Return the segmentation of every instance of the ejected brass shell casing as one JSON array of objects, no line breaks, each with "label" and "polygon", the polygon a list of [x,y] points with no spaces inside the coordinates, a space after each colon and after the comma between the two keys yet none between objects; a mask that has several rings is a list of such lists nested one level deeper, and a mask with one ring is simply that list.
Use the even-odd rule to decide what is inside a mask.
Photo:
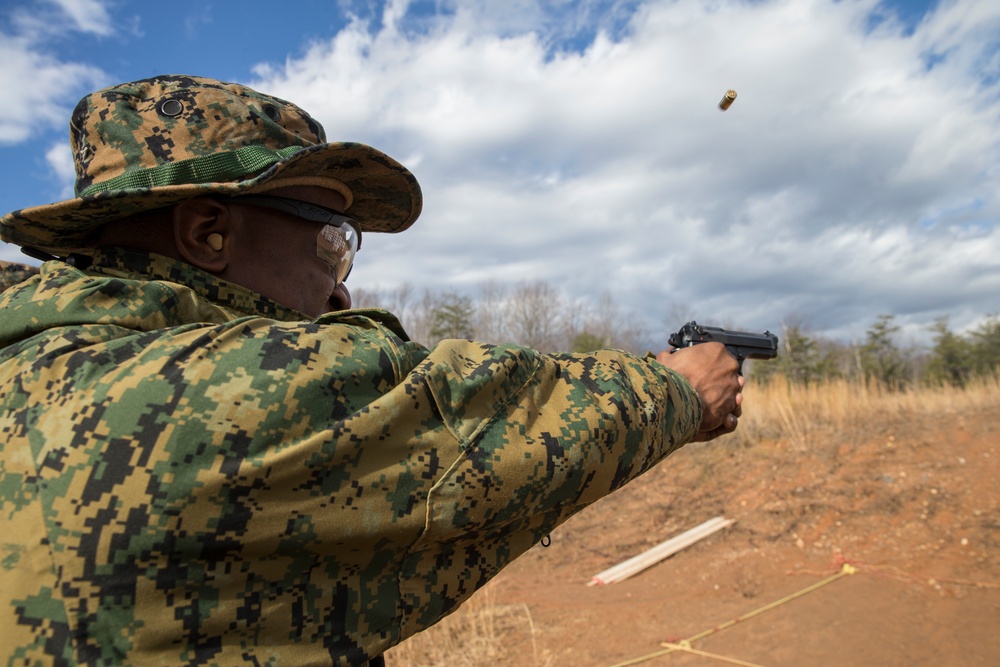
[{"label": "ejected brass shell casing", "polygon": [[719,108],[724,111],[728,109],[736,99],[737,95],[736,91],[729,89],[725,94],[719,104]]}]

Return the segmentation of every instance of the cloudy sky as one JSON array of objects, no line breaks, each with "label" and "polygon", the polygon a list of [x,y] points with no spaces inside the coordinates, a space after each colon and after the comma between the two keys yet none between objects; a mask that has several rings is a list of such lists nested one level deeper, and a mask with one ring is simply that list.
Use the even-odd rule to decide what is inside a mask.
[{"label": "cloudy sky", "polygon": [[[803,322],[813,333],[846,341],[860,339],[879,314],[894,314],[908,341],[927,340],[926,326],[943,315],[961,332],[1000,310],[1000,7],[996,0],[504,0],[302,0],[292,3],[176,0],[168,5],[126,0],[4,0],[0,5],[0,82],[7,112],[0,115],[0,209],[5,211],[72,197],[72,169],[66,142],[68,113],[83,94],[102,86],[163,73],[197,74],[239,82],[296,102],[322,121],[331,139],[368,142],[409,165],[422,184],[426,200],[422,220],[402,235],[369,235],[349,284],[386,290],[405,284],[474,294],[484,281],[546,281],[574,299],[588,300],[612,293],[622,308],[660,329],[679,311],[709,323],[779,331],[783,322]],[[730,87],[739,97],[726,113],[717,104]],[[20,260],[17,248],[0,244],[0,259]]]}]

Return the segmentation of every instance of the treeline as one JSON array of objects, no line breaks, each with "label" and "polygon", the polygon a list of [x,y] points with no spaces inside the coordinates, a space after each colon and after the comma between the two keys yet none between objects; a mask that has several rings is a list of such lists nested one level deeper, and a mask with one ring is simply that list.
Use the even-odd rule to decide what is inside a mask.
[{"label": "treeline", "polygon": [[[665,348],[667,335],[692,317],[680,307],[664,318],[664,330],[650,333],[637,318],[619,308],[609,293],[590,301],[572,300],[546,282],[527,281],[509,285],[494,281],[480,285],[476,298],[454,291],[418,291],[409,284],[394,290],[354,290],[354,307],[380,307],[397,315],[412,338],[429,346],[445,338],[462,338],[524,345],[547,352],[587,352],[608,346],[638,353]],[[785,325],[779,333],[779,357],[772,361],[747,363],[746,374],[761,382],[780,374],[795,383],[805,385],[836,379],[876,381],[889,388],[900,389],[917,384],[948,384],[962,387],[975,377],[995,374],[1000,368],[1000,319],[992,314],[976,329],[962,336],[950,330],[947,317],[937,320],[930,328],[934,339],[930,349],[902,346],[894,315],[879,315],[864,335],[863,342],[847,344],[811,335],[801,324]]]},{"label": "treeline", "polygon": [[542,281],[525,281],[512,285],[492,281],[481,284],[475,299],[455,291],[433,292],[429,290],[418,291],[410,285],[391,290],[352,289],[354,307],[376,307],[386,309],[398,317],[412,339],[429,346],[443,339],[455,338],[517,344],[548,352],[585,352],[607,347],[636,351],[644,346],[647,331],[636,318],[620,309],[608,293],[588,302],[567,298],[561,291]]},{"label": "treeline", "polygon": [[965,335],[952,332],[946,317],[938,319],[930,327],[934,343],[929,349],[900,346],[898,335],[900,329],[892,315],[880,315],[866,332],[862,344],[847,345],[810,336],[798,326],[785,327],[780,343],[780,354],[776,361],[754,367],[754,377],[762,380],[779,373],[795,383],[806,384],[841,378],[876,381],[892,390],[919,384],[964,386],[974,378],[995,375],[1000,369],[1000,319],[993,315],[988,316],[979,327]]}]

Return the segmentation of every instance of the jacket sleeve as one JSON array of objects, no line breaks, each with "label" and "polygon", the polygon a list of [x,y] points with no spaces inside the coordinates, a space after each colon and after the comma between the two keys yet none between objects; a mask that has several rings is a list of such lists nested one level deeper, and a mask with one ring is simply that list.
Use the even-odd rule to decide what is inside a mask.
[{"label": "jacket sleeve", "polygon": [[653,360],[610,349],[587,355],[545,355],[520,347],[483,345],[469,341],[447,341],[437,346],[407,381],[421,378],[443,423],[452,435],[450,450],[437,455],[448,462],[428,494],[425,530],[410,550],[401,574],[401,592],[405,611],[403,637],[427,627],[449,611],[546,534],[581,509],[632,480],[693,437],[701,418],[701,404],[687,380]]}]

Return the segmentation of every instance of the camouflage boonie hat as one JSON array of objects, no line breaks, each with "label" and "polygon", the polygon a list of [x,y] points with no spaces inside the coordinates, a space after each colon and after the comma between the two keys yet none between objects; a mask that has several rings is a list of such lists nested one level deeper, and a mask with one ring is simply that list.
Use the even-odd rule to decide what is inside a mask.
[{"label": "camouflage boonie hat", "polygon": [[73,113],[69,131],[77,177],[74,199],[15,211],[0,218],[0,237],[5,241],[59,255],[88,250],[88,237],[101,225],[139,212],[159,208],[199,195],[237,195],[264,191],[287,185],[319,185],[340,191],[347,198],[349,214],[360,222],[364,231],[399,232],[413,224],[422,209],[422,195],[415,177],[402,165],[376,149],[359,143],[327,143],[322,126],[296,105],[240,85],[194,76],[164,75],[103,89],[82,99]]}]

